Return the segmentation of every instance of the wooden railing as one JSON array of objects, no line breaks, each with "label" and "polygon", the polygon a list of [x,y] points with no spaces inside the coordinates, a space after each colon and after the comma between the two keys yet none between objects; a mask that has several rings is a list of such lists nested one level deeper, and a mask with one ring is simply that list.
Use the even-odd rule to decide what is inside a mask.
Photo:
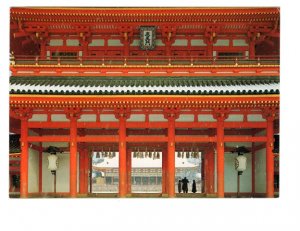
[{"label": "wooden railing", "polygon": [[198,65],[267,65],[265,64],[274,65],[279,65],[280,61],[279,56],[258,56],[254,59],[250,59],[247,57],[209,57],[205,56],[201,57],[180,57],[174,56],[170,57],[162,56],[153,57],[139,56],[129,56],[127,57],[123,56],[103,57],[87,56],[83,57],[79,56],[62,56],[42,58],[38,56],[28,56],[19,55],[15,56],[11,56],[11,65],[80,65],[78,66],[86,65],[92,65],[109,66],[114,65],[133,66],[137,65],[146,66],[165,65],[163,66],[184,65],[191,65],[189,66]]}]

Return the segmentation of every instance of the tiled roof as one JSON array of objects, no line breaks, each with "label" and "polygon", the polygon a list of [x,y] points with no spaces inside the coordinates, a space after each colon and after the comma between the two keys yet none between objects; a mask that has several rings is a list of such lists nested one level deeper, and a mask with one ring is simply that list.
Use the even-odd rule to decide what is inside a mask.
[{"label": "tiled roof", "polygon": [[246,94],[279,94],[279,77],[250,77],[221,77],[217,78],[207,77],[124,77],[10,77],[10,94],[46,94],[95,95],[133,95],[137,94],[156,95],[164,94],[205,95],[218,95],[223,94],[227,95]]},{"label": "tiled roof", "polygon": [[10,134],[9,137],[9,153],[19,153],[21,152],[20,141],[19,142],[20,138],[20,135],[16,134]]}]

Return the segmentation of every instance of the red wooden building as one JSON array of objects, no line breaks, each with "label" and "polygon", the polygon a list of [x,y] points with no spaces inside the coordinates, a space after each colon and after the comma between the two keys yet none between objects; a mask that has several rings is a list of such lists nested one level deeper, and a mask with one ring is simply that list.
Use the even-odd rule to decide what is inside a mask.
[{"label": "red wooden building", "polygon": [[[243,196],[262,197],[275,197],[279,182],[274,185],[274,174],[278,180],[278,171],[274,171],[274,134],[279,134],[279,59],[280,13],[278,8],[11,8],[10,27],[11,74],[10,79],[10,133],[20,134],[20,197],[53,195],[53,179],[47,167],[46,148],[52,145],[60,148],[65,153],[59,154],[59,167],[57,171],[56,194],[70,197],[85,196],[89,194],[90,166],[91,153],[105,149],[119,153],[119,197],[131,196],[131,152],[138,148],[142,151],[158,151],[162,153],[162,188],[160,196],[176,197],[175,182],[175,160],[177,153],[185,151],[202,153],[204,189],[203,196],[234,196],[238,193]],[[234,159],[237,154],[230,152],[237,146],[246,146],[250,152],[246,154],[248,166],[241,177],[240,184],[236,182],[237,174],[234,168]]]}]

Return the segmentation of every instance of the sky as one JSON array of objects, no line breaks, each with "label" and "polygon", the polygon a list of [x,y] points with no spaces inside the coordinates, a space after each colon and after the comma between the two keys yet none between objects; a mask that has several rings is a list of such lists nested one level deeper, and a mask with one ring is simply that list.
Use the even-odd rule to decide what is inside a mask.
[{"label": "sky", "polygon": [[[112,1],[72,0],[73,1],[62,0],[40,1],[32,0],[27,1],[15,0],[13,1],[1,1],[0,15],[1,23],[0,32],[1,36],[0,51],[1,60],[0,65],[0,88],[1,124],[0,135],[1,139],[0,154],[0,209],[1,219],[0,226],[1,230],[52,230],[132,230],[195,230],[233,230],[237,229],[248,230],[267,230],[281,229],[287,230],[295,225],[299,227],[299,188],[299,155],[298,151],[299,111],[298,94],[300,76],[297,71],[299,48],[298,42],[299,38],[298,26],[299,22],[299,13],[294,1],[266,0],[238,0],[226,1],[222,0],[206,1],[199,0],[171,1],[161,1],[157,0],[147,1],[126,1],[122,0]],[[8,198],[8,112],[9,42],[9,10],[10,6],[191,6],[281,6],[281,78],[280,136],[281,140],[280,174],[281,190],[279,199],[74,199],[37,199],[17,200]]]}]

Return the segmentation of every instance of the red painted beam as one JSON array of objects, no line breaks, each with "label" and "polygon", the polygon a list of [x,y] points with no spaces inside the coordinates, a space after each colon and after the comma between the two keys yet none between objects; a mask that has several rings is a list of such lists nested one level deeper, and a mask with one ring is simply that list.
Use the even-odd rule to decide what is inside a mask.
[{"label": "red painted beam", "polygon": [[[264,122],[224,122],[224,127],[227,128],[266,128],[268,123]],[[68,122],[28,122],[29,128],[70,128],[70,123]],[[78,122],[78,128],[105,128],[107,129],[118,128],[118,122]],[[167,122],[126,122],[126,128],[167,128]],[[175,122],[175,127],[178,128],[216,128],[216,122]]]},{"label": "red painted beam", "polygon": [[265,122],[224,122],[224,127],[227,128],[265,128],[267,127],[267,123]]},{"label": "red painted beam", "polygon": [[69,130],[70,126],[70,122],[28,122],[28,127],[31,128],[68,128]]},{"label": "red painted beam", "polygon": [[244,136],[225,136],[224,138],[224,142],[266,142],[267,140],[268,139],[264,136],[260,137]]},{"label": "red painted beam", "polygon": [[140,67],[136,67],[136,65],[131,66],[125,66],[121,68],[116,65],[108,65],[104,67],[100,65],[96,67],[89,65],[61,65],[54,68],[47,65],[23,65],[20,64],[11,66],[10,70],[14,76],[25,76],[29,74],[23,71],[32,71],[31,76],[49,76],[50,72],[53,76],[53,71],[56,76],[67,76],[71,74],[67,72],[73,71],[72,76],[86,76],[87,74],[90,76],[114,76],[113,72],[118,72],[118,76],[126,77],[135,76],[182,76],[182,72],[187,76],[220,76],[218,77],[227,76],[249,76],[249,72],[253,76],[279,76],[279,65],[272,65],[262,66],[252,65],[252,68],[247,65],[241,65],[237,66],[231,65],[223,66],[225,65],[211,65],[211,67],[199,66],[180,65],[180,67],[176,66],[160,66],[159,73],[157,70],[157,66],[152,66],[140,65]]},{"label": "red painted beam", "polygon": [[216,122],[175,122],[175,127],[178,128],[216,128]]},{"label": "red painted beam", "polygon": [[117,128],[119,127],[119,123],[117,122],[78,122],[78,126],[76,127],[81,128],[104,128],[108,129]]},{"label": "red painted beam", "polygon": [[207,142],[216,142],[216,137],[210,137],[206,136],[208,137],[191,136],[175,136],[175,142],[179,143],[182,142],[202,142],[200,143]]},{"label": "red painted beam", "polygon": [[70,136],[28,136],[28,142],[69,142],[70,140]]},{"label": "red painted beam", "polygon": [[118,136],[86,136],[84,137],[77,137],[77,141],[80,142],[95,142],[112,143],[118,143],[119,139]]}]

